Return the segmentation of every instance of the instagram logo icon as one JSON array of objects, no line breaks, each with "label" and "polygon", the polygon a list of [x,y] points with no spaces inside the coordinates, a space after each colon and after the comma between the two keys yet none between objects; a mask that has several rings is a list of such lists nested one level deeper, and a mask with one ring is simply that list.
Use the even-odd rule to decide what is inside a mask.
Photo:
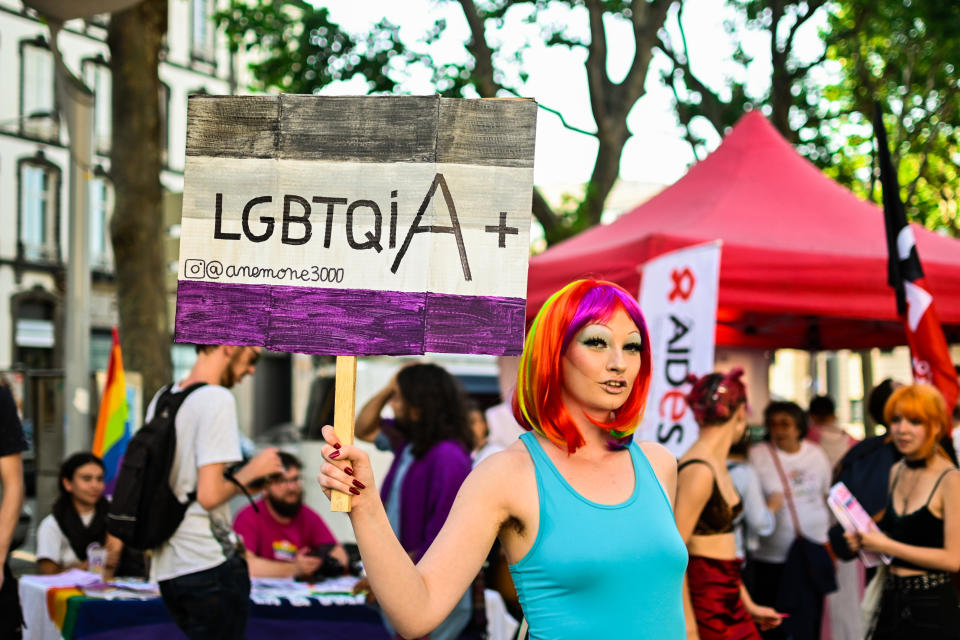
[{"label": "instagram logo icon", "polygon": [[204,277],[205,273],[205,261],[200,259],[187,259],[184,264],[184,276],[189,279],[200,279]]}]

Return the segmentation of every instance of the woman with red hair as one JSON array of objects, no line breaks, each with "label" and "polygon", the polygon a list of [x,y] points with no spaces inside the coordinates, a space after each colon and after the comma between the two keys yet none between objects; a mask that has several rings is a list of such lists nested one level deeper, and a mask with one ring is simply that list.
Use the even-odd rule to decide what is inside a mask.
[{"label": "woman with red hair", "polygon": [[885,404],[884,416],[889,427],[888,437],[904,457],[891,468],[889,499],[879,523],[881,531],[844,534],[853,552],[860,548],[893,556],[885,582],[872,636],[875,640],[900,638],[951,639],[960,638],[960,609],[951,578],[960,568],[960,475],[940,443],[950,434],[950,421],[942,395],[931,385],[919,384],[898,388]]},{"label": "woman with red hair", "polygon": [[698,439],[682,457],[679,464],[676,515],[677,526],[690,554],[687,576],[687,587],[684,591],[687,637],[705,640],[760,640],[755,621],[765,629],[780,625],[781,617],[773,608],[755,604],[741,582],[741,559],[737,557],[734,522],[744,507],[725,465],[732,445],[744,437],[747,425],[746,390],[741,378],[744,370],[737,368],[726,374],[712,373],[699,378],[691,376],[692,388],[685,398],[700,427]]},{"label": "woman with red hair", "polygon": [[406,638],[426,635],[445,617],[476,576],[495,538],[502,542],[532,639],[569,640],[591,637],[673,639],[683,636],[682,581],[688,555],[674,523],[671,500],[676,485],[676,460],[660,444],[632,442],[632,434],[640,421],[650,380],[650,348],[646,325],[635,300],[619,286],[603,281],[583,280],[569,284],[546,301],[530,328],[523,352],[513,402],[515,417],[527,430],[515,444],[481,462],[464,481],[444,526],[416,566],[395,539],[374,485],[369,460],[362,451],[339,443],[331,427],[324,427],[326,462],[318,478],[324,490],[354,491],[351,520],[373,593],[396,630]]}]

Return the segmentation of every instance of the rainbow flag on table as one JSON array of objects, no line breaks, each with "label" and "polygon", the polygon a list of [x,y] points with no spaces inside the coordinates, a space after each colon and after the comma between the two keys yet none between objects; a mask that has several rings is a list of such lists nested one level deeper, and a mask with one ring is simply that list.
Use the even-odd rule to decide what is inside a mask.
[{"label": "rainbow flag on table", "polygon": [[117,329],[113,328],[113,342],[107,370],[107,378],[100,404],[93,444],[92,452],[103,460],[105,467],[106,494],[112,494],[115,481],[125,449],[131,437],[124,371]]}]

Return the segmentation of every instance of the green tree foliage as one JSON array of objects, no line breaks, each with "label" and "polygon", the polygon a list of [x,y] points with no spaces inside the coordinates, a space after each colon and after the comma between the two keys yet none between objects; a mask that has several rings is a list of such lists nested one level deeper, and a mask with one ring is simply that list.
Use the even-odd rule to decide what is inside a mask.
[{"label": "green tree foliage", "polygon": [[[721,134],[750,106],[761,107],[778,129],[798,150],[832,177],[865,198],[880,202],[874,167],[874,144],[871,122],[874,100],[880,100],[888,117],[886,123],[909,217],[929,227],[957,234],[960,229],[957,208],[957,192],[960,187],[960,93],[956,65],[960,64],[960,22],[951,3],[903,0],[727,0],[727,5],[735,15],[726,25],[735,46],[730,65],[732,72],[722,87],[711,86],[694,74],[683,29],[683,11],[678,12],[678,38],[664,34],[659,47],[672,64],[662,79],[674,92],[677,115],[698,158],[705,152],[705,141],[695,125],[706,120]],[[769,41],[770,80],[765,91],[750,93],[744,80],[755,61],[739,45],[747,31],[765,33]],[[822,52],[806,59],[797,51],[797,30],[819,17]]]},{"label": "green tree foliage", "polygon": [[960,84],[957,67],[960,63],[960,22],[955,4],[917,0],[844,0],[832,6],[825,36],[828,60],[835,61],[840,70],[833,82],[823,85],[820,124],[809,142],[809,152],[825,171],[863,196],[880,202],[876,181],[871,121],[874,100],[880,101],[887,116],[885,122],[908,216],[930,228],[958,235],[960,224],[957,207],[960,176]]},{"label": "green tree foliage", "polygon": [[[605,202],[619,176],[621,153],[631,134],[626,124],[627,115],[645,91],[644,87],[654,45],[669,8],[679,0],[439,0],[439,4],[458,5],[470,32],[463,61],[435,62],[424,50],[414,51],[413,46],[426,46],[447,36],[447,23],[440,19],[420,43],[401,43],[396,25],[383,21],[362,38],[353,37],[331,21],[327,10],[302,0],[232,0],[229,8],[218,16],[235,49],[249,50],[258,61],[250,67],[256,79],[256,89],[304,93],[315,93],[331,82],[361,75],[367,79],[370,92],[400,92],[403,75],[418,64],[429,68],[436,91],[446,96],[483,98],[523,95],[526,76],[522,56],[528,44],[509,45],[499,40],[498,31],[507,21],[529,25],[533,37],[550,45],[583,51],[595,131],[586,131],[569,126],[559,113],[565,126],[596,138],[599,146],[591,177],[582,198],[559,209],[552,208],[536,189],[533,195],[533,213],[543,227],[548,243],[557,242],[599,222]],[[608,30],[613,23],[630,25],[635,53],[625,77],[615,81],[608,72]],[[556,19],[557,9],[564,10],[565,19]]]},{"label": "green tree foliage", "polygon": [[[822,64],[823,56],[806,59],[798,50],[797,35],[817,14],[827,0],[726,0],[732,14],[723,25],[733,44],[729,65],[730,70],[722,86],[712,86],[694,71],[685,31],[683,5],[677,13],[673,38],[667,31],[662,32],[658,48],[669,60],[670,66],[662,75],[663,82],[673,91],[678,119],[686,131],[686,138],[698,159],[706,153],[706,139],[697,133],[696,118],[704,119],[720,134],[736,122],[748,108],[761,108],[781,134],[793,143],[798,143],[800,130],[813,124],[813,115],[809,110],[811,97],[803,89],[811,70]],[[763,90],[749,90],[746,79],[756,74],[755,55],[748,55],[743,46],[743,39],[750,34],[764,34],[769,43],[765,54],[770,67],[769,81]]]},{"label": "green tree foliage", "polygon": [[242,0],[231,0],[231,4],[213,18],[224,28],[232,51],[251,51],[256,60],[249,65],[254,79],[252,89],[266,92],[313,93],[332,82],[350,79],[358,75],[366,78],[370,92],[387,93],[396,90],[398,83],[394,59],[409,54],[398,36],[398,27],[384,20],[363,37],[352,36],[330,19],[328,10],[302,0],[263,0],[253,3]]}]

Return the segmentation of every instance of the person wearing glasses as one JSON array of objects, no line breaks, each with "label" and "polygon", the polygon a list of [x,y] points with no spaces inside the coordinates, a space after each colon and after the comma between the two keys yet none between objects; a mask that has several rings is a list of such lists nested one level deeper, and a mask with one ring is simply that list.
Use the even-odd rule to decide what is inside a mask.
[{"label": "person wearing glasses", "polygon": [[284,474],[268,479],[256,510],[250,505],[241,510],[234,521],[234,530],[243,540],[251,577],[289,577],[301,579],[311,578],[323,567],[323,575],[332,575],[337,567],[342,575],[348,564],[347,554],[318,514],[303,503],[303,491],[302,462],[292,454],[278,451]]}]

